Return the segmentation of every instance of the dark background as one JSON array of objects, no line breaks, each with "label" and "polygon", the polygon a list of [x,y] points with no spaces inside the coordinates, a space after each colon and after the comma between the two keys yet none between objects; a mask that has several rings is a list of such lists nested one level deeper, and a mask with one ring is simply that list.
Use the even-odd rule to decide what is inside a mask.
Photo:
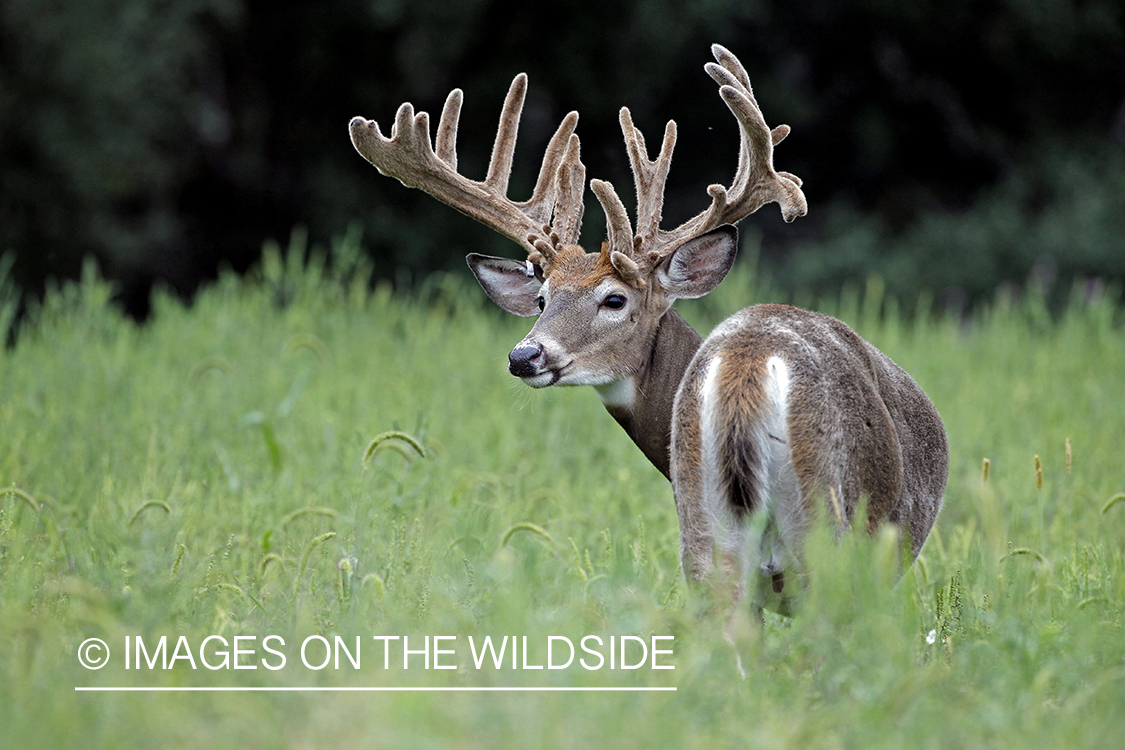
[{"label": "dark background", "polygon": [[[31,299],[56,279],[75,277],[87,255],[95,257],[128,312],[143,318],[155,282],[188,295],[226,264],[243,271],[258,259],[264,239],[286,240],[296,225],[322,246],[356,227],[381,276],[408,287],[432,270],[461,268],[467,251],[517,256],[518,248],[430,198],[379,175],[351,148],[346,125],[354,114],[378,120],[387,132],[398,104],[408,100],[436,115],[451,87],[465,90],[459,153],[461,172],[482,179],[502,98],[515,72],[531,76],[511,196],[526,199],[547,139],[567,110],[578,109],[587,176],[611,179],[628,203],[633,187],[617,121],[617,108],[627,104],[655,151],[666,119],[677,119],[680,135],[669,183],[665,225],[680,221],[706,207],[708,182],[730,183],[737,152],[737,128],[703,69],[711,42],[722,43],[742,58],[769,123],[789,123],[794,132],[776,151],[776,164],[804,178],[810,215],[786,226],[772,204],[742,223],[743,235],[761,241],[761,263],[793,295],[830,294],[843,283],[881,274],[890,292],[904,297],[928,290],[953,307],[989,298],[998,285],[1040,280],[1066,291],[1075,279],[1125,280],[1125,3],[1112,0],[859,0],[852,2],[753,0],[542,2],[530,8],[496,0],[342,0],[335,2],[224,0],[6,0],[0,6],[0,253],[14,257],[12,275]],[[590,194],[583,236],[589,250],[600,241],[605,219]]]}]

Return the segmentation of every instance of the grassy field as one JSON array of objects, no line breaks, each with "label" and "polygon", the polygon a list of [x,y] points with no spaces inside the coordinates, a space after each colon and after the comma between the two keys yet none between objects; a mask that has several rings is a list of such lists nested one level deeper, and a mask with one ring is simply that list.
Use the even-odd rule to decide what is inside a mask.
[{"label": "grassy field", "polygon": [[[478,288],[458,279],[437,280],[410,299],[366,287],[369,270],[344,248],[333,272],[284,260],[275,249],[250,279],[225,275],[187,307],[161,294],[147,326],[125,323],[108,303],[112,291],[93,275],[52,295],[0,362],[0,745],[13,748],[630,747],[1110,748],[1125,736],[1125,338],[1117,310],[1101,296],[1079,295],[1061,315],[1049,316],[1038,295],[1001,300],[969,321],[899,314],[876,285],[819,309],[842,317],[914,375],[944,416],[952,464],[944,511],[917,565],[894,586],[897,549],[891,535],[810,540],[810,591],[796,617],[736,618],[732,647],[705,594],[686,587],[680,572],[672,492],[586,388],[532,392],[505,373],[506,354],[530,324],[492,309]],[[75,687],[675,687],[670,691],[562,692],[79,692]],[[771,292],[741,267],[711,297],[681,308],[700,330]],[[484,637],[516,639],[520,659],[474,663]],[[100,637],[110,649],[107,667],[90,671],[79,664],[80,643]],[[344,652],[320,669],[337,637],[361,662],[358,669]],[[237,670],[221,653],[245,650]],[[560,635],[579,650],[564,669],[567,653]],[[0,292],[0,324],[13,306]]]}]

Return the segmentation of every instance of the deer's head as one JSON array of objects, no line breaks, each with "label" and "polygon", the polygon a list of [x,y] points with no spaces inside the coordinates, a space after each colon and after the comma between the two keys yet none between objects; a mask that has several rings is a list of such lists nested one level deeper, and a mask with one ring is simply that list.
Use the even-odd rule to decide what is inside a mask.
[{"label": "deer's head", "polygon": [[735,223],[770,201],[777,201],[787,222],[807,212],[799,178],[772,168],[773,147],[789,133],[788,125],[767,128],[742,64],[722,46],[711,47],[717,61],[705,69],[720,86],[719,94],[741,125],[740,154],[732,186],[710,185],[711,206],[680,226],[668,231],[660,229],[664,190],[676,137],[676,124],[669,120],[659,154],[652,161],[626,107],[619,114],[637,192],[636,228],[610,183],[595,179],[589,184],[607,215],[608,238],[597,252],[588,253],[577,244],[583,210],[585,166],[581,163],[576,111],[567,114],[548,145],[531,199],[516,203],[506,197],[519,121],[528,82],[524,73],[513,79],[502,113],[487,175],[482,182],[471,180],[457,173],[456,137],[463,92],[455,90],[448,96],[438,125],[436,146],[431,145],[428,115],[405,103],[399,108],[389,139],[383,136],[375,122],[357,117],[349,124],[354,147],[381,172],[422,190],[517,242],[528,253],[525,261],[470,254],[466,260],[492,301],[513,315],[540,316],[528,335],[513,349],[509,357],[509,371],[534,388],[558,384],[603,386],[629,376],[643,366],[660,320],[675,299],[702,297],[724,278],[738,250]]}]

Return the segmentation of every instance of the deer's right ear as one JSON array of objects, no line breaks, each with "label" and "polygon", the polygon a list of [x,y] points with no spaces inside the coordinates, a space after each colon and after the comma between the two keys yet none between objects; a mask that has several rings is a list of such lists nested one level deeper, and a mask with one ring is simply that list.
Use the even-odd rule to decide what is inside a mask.
[{"label": "deer's right ear", "polygon": [[527,317],[537,315],[540,311],[538,303],[539,292],[543,282],[543,274],[540,268],[529,261],[520,261],[471,253],[465,258],[474,275],[491,300],[507,312],[520,316]]},{"label": "deer's right ear", "polygon": [[736,228],[730,225],[723,225],[683,243],[658,268],[657,277],[669,297],[677,299],[694,299],[705,295],[721,282],[733,265],[738,249],[738,236]]}]

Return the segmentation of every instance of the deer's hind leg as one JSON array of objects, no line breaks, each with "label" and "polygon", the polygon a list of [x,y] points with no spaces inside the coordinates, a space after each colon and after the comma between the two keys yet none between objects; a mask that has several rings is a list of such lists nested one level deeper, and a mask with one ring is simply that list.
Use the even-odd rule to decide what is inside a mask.
[{"label": "deer's hind leg", "polygon": [[705,500],[704,440],[704,427],[703,421],[705,369],[698,366],[698,356],[690,366],[677,392],[673,412],[670,471],[679,523],[681,560],[684,572],[689,581],[698,582],[708,579],[714,568],[713,553],[715,540],[714,517]]},{"label": "deer's hind leg", "polygon": [[748,513],[762,504],[756,496],[759,486],[755,481],[742,482],[734,473],[740,459],[758,454],[755,447],[735,457],[731,450],[732,434],[728,428],[730,420],[724,405],[723,382],[724,362],[721,351],[704,349],[692,362],[677,394],[672,435],[672,477],[680,523],[681,555],[685,573],[691,580],[701,580],[716,572],[722,577],[722,588],[730,587],[732,597],[737,601],[743,595],[752,559],[748,552]]}]

